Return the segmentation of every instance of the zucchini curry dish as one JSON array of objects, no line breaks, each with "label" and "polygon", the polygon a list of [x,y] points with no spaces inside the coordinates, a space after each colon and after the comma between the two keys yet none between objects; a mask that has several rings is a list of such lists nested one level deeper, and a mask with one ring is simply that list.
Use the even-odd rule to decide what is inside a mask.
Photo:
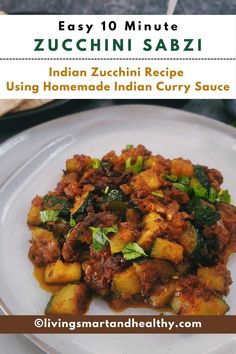
[{"label": "zucchini curry dish", "polygon": [[53,293],[45,310],[46,314],[64,314],[79,315],[85,313],[94,297],[102,297],[114,311],[121,311],[130,307],[146,307],[183,315],[223,315],[230,309],[225,300],[232,282],[230,273],[226,266],[229,256],[236,251],[236,208],[231,204],[229,192],[220,188],[224,178],[218,170],[205,166],[192,164],[189,160],[181,158],[169,159],[153,154],[142,145],[128,145],[118,156],[113,150],[100,159],[84,155],[76,155],[66,161],[66,168],[54,191],[50,191],[44,196],[36,196],[32,201],[32,205],[28,215],[28,224],[32,232],[32,236],[29,257],[35,268],[34,274],[43,288]]}]

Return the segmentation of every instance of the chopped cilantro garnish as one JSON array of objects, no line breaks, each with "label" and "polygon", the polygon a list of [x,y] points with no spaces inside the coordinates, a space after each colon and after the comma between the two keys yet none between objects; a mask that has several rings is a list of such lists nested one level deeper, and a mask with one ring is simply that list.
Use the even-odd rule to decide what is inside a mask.
[{"label": "chopped cilantro garnish", "polygon": [[126,150],[128,150],[134,148],[134,145],[132,144],[127,144],[126,146]]},{"label": "chopped cilantro garnish", "polygon": [[164,197],[163,192],[159,191],[158,191],[151,192],[152,195],[157,197],[162,198]]},{"label": "chopped cilantro garnish", "polygon": [[70,219],[70,226],[75,227],[76,226],[76,222],[73,218],[72,216]]},{"label": "chopped cilantro garnish", "polygon": [[217,200],[220,202],[224,202],[230,204],[231,200],[231,197],[228,191],[229,190],[223,190],[225,191],[221,191],[218,195]]},{"label": "chopped cilantro garnish", "polygon": [[202,226],[206,225],[210,225],[216,223],[219,219],[220,217],[217,211],[209,205],[208,205],[200,204],[202,205],[197,205],[194,210],[194,219],[196,223]]},{"label": "chopped cilantro garnish", "polygon": [[45,211],[40,211],[40,219],[42,223],[50,222],[54,222],[57,221],[59,213],[60,213],[60,211],[50,210],[43,210]]},{"label": "chopped cilantro garnish", "polygon": [[185,185],[189,185],[190,183],[190,178],[186,176],[182,176],[178,179],[178,183]]},{"label": "chopped cilantro garnish", "polygon": [[126,260],[132,260],[138,258],[142,256],[147,257],[147,254],[145,252],[142,247],[141,247],[136,243],[128,243],[123,249],[122,251],[123,255]]},{"label": "chopped cilantro garnish", "polygon": [[206,198],[208,197],[208,193],[207,189],[200,184],[198,180],[196,180],[192,186],[193,191],[195,196],[201,198]]},{"label": "chopped cilantro garnish", "polygon": [[106,236],[110,233],[115,233],[118,231],[118,227],[115,225],[111,226],[113,227],[104,228],[90,227],[89,228],[92,232],[93,243],[92,244],[93,248],[97,251],[99,251],[103,249],[109,242],[109,238]]},{"label": "chopped cilantro garnish", "polygon": [[91,160],[91,164],[94,169],[99,169],[101,167],[101,163],[99,159],[94,158]]},{"label": "chopped cilantro garnish", "polygon": [[215,223],[220,219],[220,215],[219,214],[214,207],[209,203],[199,198],[195,197],[193,198],[192,198],[187,207],[188,211],[193,215],[193,222],[198,226],[202,227],[206,225],[210,225]]},{"label": "chopped cilantro garnish", "polygon": [[176,188],[180,190],[188,193],[189,191],[189,187],[190,186],[179,183],[173,183],[173,184]]},{"label": "chopped cilantro garnish", "polygon": [[177,182],[178,178],[176,175],[164,175],[163,178],[164,179],[167,181],[173,182]]},{"label": "chopped cilantro garnish", "polygon": [[210,187],[209,195],[208,200],[212,203],[214,203],[216,201],[217,197],[217,191],[212,187]]},{"label": "chopped cilantro garnish", "polygon": [[199,182],[202,186],[209,190],[210,184],[208,177],[205,172],[204,169],[204,167],[200,165],[195,165],[194,168],[194,175],[195,177]]},{"label": "chopped cilantro garnish", "polygon": [[138,156],[138,157],[135,163],[133,164],[131,164],[131,157],[127,158],[126,163],[126,171],[131,171],[136,174],[142,171],[142,164],[143,160],[142,156]]}]

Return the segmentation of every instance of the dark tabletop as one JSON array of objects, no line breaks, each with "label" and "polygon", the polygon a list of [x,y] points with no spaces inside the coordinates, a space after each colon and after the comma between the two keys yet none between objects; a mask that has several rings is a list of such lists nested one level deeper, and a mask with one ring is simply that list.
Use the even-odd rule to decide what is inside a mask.
[{"label": "dark tabletop", "polygon": [[[167,0],[121,0],[117,1],[111,0],[39,0],[35,1],[29,0],[0,0],[0,8],[5,11],[10,13],[15,12],[33,12],[65,14],[165,14],[167,7]],[[175,12],[177,14],[236,14],[236,0],[179,0]]]},{"label": "dark tabletop", "polygon": [[[74,104],[72,108],[69,106],[68,110],[65,110],[64,115],[67,114],[103,107],[112,106],[120,104],[135,104],[139,103],[144,104],[154,104],[167,106],[185,110],[191,112],[197,113],[226,123],[232,125],[236,123],[236,115],[230,113],[229,109],[232,105],[235,110],[236,100],[217,100],[211,99],[213,100],[160,100],[162,101],[154,100],[82,100],[84,101],[77,100],[73,100]],[[12,126],[7,129],[2,130],[0,124],[0,143],[17,133],[18,133],[24,129],[14,130],[14,126]]]}]

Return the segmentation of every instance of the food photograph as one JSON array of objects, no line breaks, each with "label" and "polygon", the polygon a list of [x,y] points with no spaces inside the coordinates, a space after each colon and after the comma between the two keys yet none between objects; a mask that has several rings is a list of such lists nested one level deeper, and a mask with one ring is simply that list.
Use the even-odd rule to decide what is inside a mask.
[{"label": "food photograph", "polygon": [[[54,104],[54,112],[67,110],[68,114],[34,126],[25,130],[23,120],[14,130],[14,124],[1,127],[1,224],[2,246],[0,251],[1,273],[1,307],[6,314],[69,315],[112,315],[116,314],[147,315],[193,315],[228,316],[236,313],[235,296],[236,292],[234,270],[236,259],[236,209],[234,205],[236,197],[234,176],[236,143],[234,100],[170,100],[164,101],[75,100],[63,102],[42,102],[39,108],[45,110],[43,122]],[[109,353],[109,347],[120,335],[109,335],[106,345],[98,335],[93,335],[97,342],[87,342],[87,335],[57,335],[43,334],[29,337],[38,347],[51,353],[51,349],[63,352],[68,345],[70,352],[100,352]],[[153,350],[158,336],[162,352],[180,343],[184,352],[196,342],[196,353],[199,353],[199,336],[208,350],[212,349],[212,337],[219,348],[228,340],[232,347],[233,335],[198,335],[185,337],[175,334],[170,345],[166,336],[148,335],[150,354]],[[19,342],[25,347],[34,345],[15,335],[11,347]],[[14,120],[17,113],[8,112],[1,117],[2,121]],[[139,335],[137,352],[144,350],[146,339]],[[126,335],[123,345],[132,354],[131,343]],[[28,114],[34,116],[37,107],[28,109]],[[2,100],[3,110],[7,103]],[[119,348],[114,353],[121,353]]]},{"label": "food photograph", "polygon": [[[6,99],[0,96],[0,233],[1,237],[0,258],[0,317],[19,316],[24,324],[24,316],[37,316],[48,319],[85,319],[89,317],[105,318],[126,316],[149,317],[171,321],[176,319],[210,317],[214,319],[236,317],[236,99],[187,99],[160,98],[130,99],[93,99],[81,99],[78,92],[78,99],[63,98],[25,99]],[[164,332],[95,332],[39,332],[23,334],[4,332],[0,335],[0,353],[13,354],[188,354],[230,354],[236,352],[236,332]],[[235,0],[223,2],[180,0],[114,2],[110,0],[68,1],[30,1],[0,0],[0,17],[23,15],[77,15],[126,14],[165,15],[227,15],[236,13]]]}]

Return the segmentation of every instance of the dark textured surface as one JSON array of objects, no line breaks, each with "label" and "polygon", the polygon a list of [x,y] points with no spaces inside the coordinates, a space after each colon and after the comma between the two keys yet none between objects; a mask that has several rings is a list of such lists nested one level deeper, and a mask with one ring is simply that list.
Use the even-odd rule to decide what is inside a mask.
[{"label": "dark textured surface", "polygon": [[[35,1],[31,0],[0,0],[0,8],[8,12],[29,12],[50,13],[73,14],[162,14],[166,13],[167,5],[167,0],[122,0],[118,1],[112,0],[39,0]],[[177,14],[236,14],[236,0],[179,0],[175,12]]]},{"label": "dark textured surface", "polygon": [[13,0],[0,0],[0,7],[7,12],[42,12],[68,14],[138,14],[165,13],[166,9],[166,0],[145,0],[141,1],[133,0],[128,1],[124,0],[117,1],[111,0],[106,1],[102,0],[40,0],[36,1],[28,0],[21,1]]},{"label": "dark textured surface", "polygon": [[[185,100],[181,100],[184,104],[181,109],[191,112],[197,113],[215,119],[222,121],[228,124],[231,124],[236,121],[236,115],[232,116],[227,112],[226,106],[227,100],[186,100],[186,102],[183,102]],[[159,104],[160,102],[152,100],[151,101],[145,100],[140,101],[140,100],[127,101],[125,100],[87,100],[81,101],[77,100],[78,107],[77,112],[81,111],[120,104],[133,104],[138,103],[145,104]],[[0,131],[0,143],[15,134],[22,130],[10,130],[6,130],[3,132]],[[168,103],[173,107],[176,105],[179,109],[179,100],[172,100],[171,105],[169,100],[161,104],[166,106]]]},{"label": "dark textured surface", "polygon": [[179,0],[179,2],[177,5],[175,13],[178,14],[236,14],[236,0]]}]

